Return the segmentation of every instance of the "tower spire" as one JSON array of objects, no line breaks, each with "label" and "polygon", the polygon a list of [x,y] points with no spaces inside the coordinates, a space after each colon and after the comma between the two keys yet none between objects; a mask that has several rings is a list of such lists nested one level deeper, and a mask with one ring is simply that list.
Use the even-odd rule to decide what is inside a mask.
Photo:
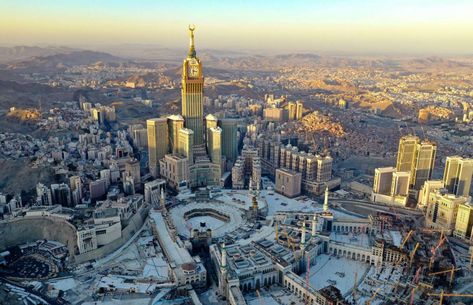
[{"label": "tower spire", "polygon": [[329,208],[328,200],[329,194],[328,185],[325,190],[324,202],[323,206],[323,210],[324,212],[328,212]]},{"label": "tower spire", "polygon": [[227,264],[226,257],[226,252],[225,243],[222,244],[221,253],[221,266],[224,270],[225,269]]},{"label": "tower spire", "polygon": [[302,223],[301,234],[301,249],[302,251],[305,247],[306,239],[306,226],[305,219]]},{"label": "tower spire", "polygon": [[190,45],[189,50],[188,57],[195,57],[196,55],[195,47],[194,42],[194,35],[195,25],[189,25],[188,30],[189,28],[190,41]]},{"label": "tower spire", "polygon": [[315,238],[316,234],[316,230],[317,222],[316,214],[313,215],[312,223],[311,234],[311,238]]},{"label": "tower spire", "polygon": [[221,267],[220,265],[221,276],[219,280],[219,286],[220,292],[222,295],[226,295],[226,290],[227,270],[227,255],[225,245],[225,243],[223,243],[221,249]]}]

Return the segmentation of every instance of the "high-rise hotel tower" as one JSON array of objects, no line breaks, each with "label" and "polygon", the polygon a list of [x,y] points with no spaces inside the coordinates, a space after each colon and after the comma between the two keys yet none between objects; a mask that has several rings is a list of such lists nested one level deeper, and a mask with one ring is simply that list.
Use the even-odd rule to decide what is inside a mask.
[{"label": "high-rise hotel tower", "polygon": [[194,145],[199,145],[204,144],[203,135],[203,87],[204,81],[201,62],[196,55],[194,43],[194,33],[195,27],[189,25],[190,42],[190,46],[188,54],[183,63],[182,80],[182,115],[185,120],[185,127],[192,130],[194,133]]},{"label": "high-rise hotel tower", "polygon": [[[157,168],[161,177],[165,178],[170,186],[176,189],[183,187],[193,188],[198,187],[219,185],[221,181],[222,161],[221,153],[222,131],[218,124],[218,119],[212,115],[208,115],[206,119],[207,126],[204,133],[203,100],[203,87],[204,81],[201,61],[197,58],[194,43],[194,26],[189,26],[190,42],[189,52],[183,62],[182,73],[182,115],[172,115],[165,118],[148,120],[148,139],[150,172],[155,174]],[[162,126],[166,133],[160,131]],[[158,124],[160,128],[154,127]],[[155,164],[159,161],[159,166]]]}]

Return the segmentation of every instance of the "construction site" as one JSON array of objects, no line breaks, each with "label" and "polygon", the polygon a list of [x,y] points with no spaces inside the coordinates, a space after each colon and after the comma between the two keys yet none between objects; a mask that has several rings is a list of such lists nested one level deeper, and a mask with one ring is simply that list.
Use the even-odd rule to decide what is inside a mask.
[{"label": "construction site", "polygon": [[[247,244],[234,243],[227,239],[211,246],[210,251],[215,267],[219,272],[219,290],[229,299],[235,299],[235,295],[241,292],[248,303],[253,304],[434,304],[471,304],[473,300],[471,279],[472,255],[468,244],[449,236],[443,230],[427,229],[413,216],[400,215],[394,211],[388,212],[376,211],[365,217],[330,208],[327,196],[321,210],[317,204],[312,204],[313,209],[309,211],[279,210],[272,217],[271,226],[274,234]],[[290,300],[285,303],[284,296]]]},{"label": "construction site", "polygon": [[23,279],[24,288],[7,283],[6,289],[24,297],[47,296],[48,300],[60,300],[62,304],[151,304],[155,305],[184,304],[318,305],[443,304],[473,304],[473,287],[471,273],[473,256],[467,243],[440,230],[424,228],[422,218],[394,209],[381,209],[374,207],[365,215],[357,214],[331,203],[333,199],[327,189],[320,202],[304,197],[288,198],[273,191],[265,185],[265,189],[257,193],[241,190],[222,190],[212,195],[205,191],[168,198],[162,192],[158,203],[151,208],[145,224],[121,248],[98,260],[67,266],[61,274],[45,279]]}]

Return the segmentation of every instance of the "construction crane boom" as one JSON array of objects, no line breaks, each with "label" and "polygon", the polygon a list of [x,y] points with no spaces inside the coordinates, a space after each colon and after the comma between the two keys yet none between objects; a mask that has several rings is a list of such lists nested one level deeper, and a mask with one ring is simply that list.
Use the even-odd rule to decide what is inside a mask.
[{"label": "construction crane boom", "polygon": [[466,294],[448,293],[444,293],[444,292],[442,289],[440,294],[430,293],[427,295],[432,296],[438,296],[440,297],[439,301],[439,305],[442,305],[443,303],[443,298],[446,297],[458,297],[473,298],[473,294]]},{"label": "construction crane boom", "polygon": [[418,249],[420,245],[420,244],[421,243],[417,242],[414,249],[413,250],[410,254],[410,266],[412,266],[412,263],[415,256],[415,254]]},{"label": "construction crane boom", "polygon": [[399,248],[402,250],[404,246],[414,232],[414,230],[410,230],[407,235],[402,242]]},{"label": "construction crane boom", "polygon": [[372,301],[374,300],[381,289],[381,287],[377,289],[373,294],[369,300],[368,301],[367,300],[365,304],[367,305],[371,305]]},{"label": "construction crane boom", "polygon": [[441,274],[450,273],[449,280],[449,284],[451,287],[454,279],[454,276],[455,272],[461,270],[461,268],[455,268],[455,266],[451,266],[453,267],[450,269],[445,270],[431,273],[427,274],[430,276],[439,275]]},{"label": "construction crane boom", "polygon": [[444,235],[443,231],[442,229],[441,235],[439,239],[439,241],[436,247],[431,250],[432,254],[432,257],[430,258],[429,265],[429,270],[432,270],[433,265],[435,261],[436,255],[438,250],[443,244],[447,239]]}]

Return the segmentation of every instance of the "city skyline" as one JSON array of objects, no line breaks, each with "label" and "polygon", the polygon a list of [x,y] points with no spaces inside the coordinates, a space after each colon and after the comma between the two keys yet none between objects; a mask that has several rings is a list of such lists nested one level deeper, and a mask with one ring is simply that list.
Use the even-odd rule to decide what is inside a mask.
[{"label": "city skyline", "polygon": [[167,48],[182,48],[182,39],[186,37],[185,24],[196,24],[202,49],[242,50],[284,52],[292,51],[376,53],[472,54],[473,40],[469,39],[473,23],[468,13],[473,10],[473,4],[466,1],[396,1],[380,4],[375,1],[355,1],[343,0],[314,2],[304,1],[291,2],[275,1],[269,6],[263,1],[236,3],[224,1],[206,1],[201,4],[189,3],[168,3],[160,1],[142,1],[138,4],[125,1],[108,2],[74,1],[59,5],[53,1],[4,1],[0,6],[0,45],[66,45],[76,47],[90,47],[119,46],[125,44],[157,45]]},{"label": "city skyline", "polygon": [[[129,304],[256,305],[399,304],[422,305],[472,304],[473,228],[473,56],[464,56],[471,48],[469,13],[473,5],[461,0],[446,4],[440,1],[406,0],[380,4],[375,1],[334,0],[266,3],[260,0],[236,3],[209,1],[190,3],[105,1],[100,2],[17,1],[0,5],[0,34],[0,43],[24,42],[31,46],[0,47],[0,232],[0,305],[125,305]],[[64,46],[34,47],[41,40]]]}]

